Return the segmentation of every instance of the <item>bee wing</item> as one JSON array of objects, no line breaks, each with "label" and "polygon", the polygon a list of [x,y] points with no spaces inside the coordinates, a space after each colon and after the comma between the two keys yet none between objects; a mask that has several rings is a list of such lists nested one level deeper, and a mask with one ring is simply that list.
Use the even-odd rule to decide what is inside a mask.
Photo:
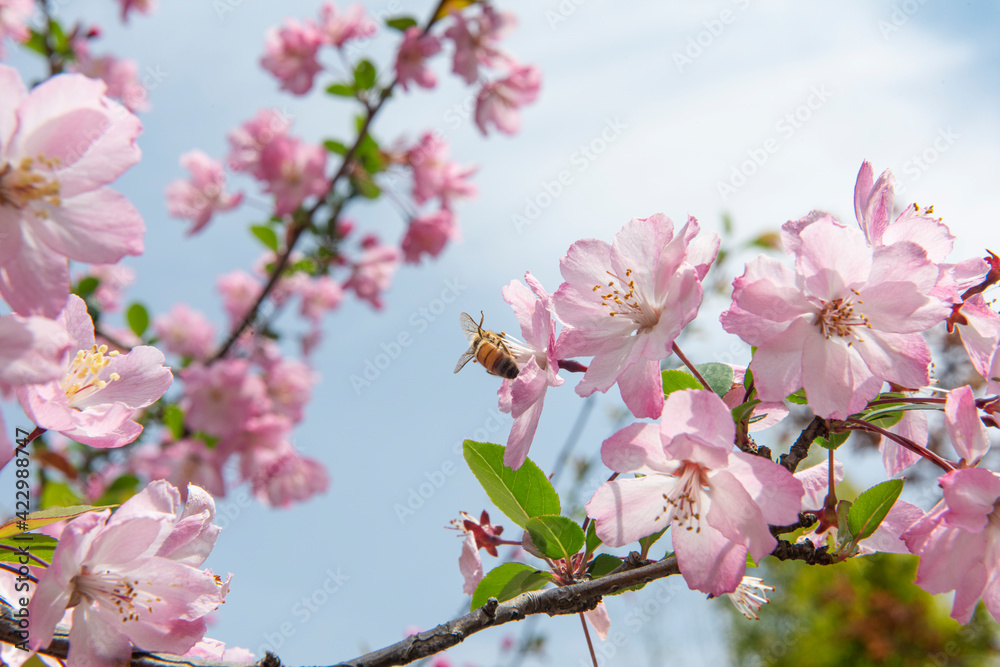
[{"label": "bee wing", "polygon": [[459,359],[453,372],[458,373],[468,362],[474,358],[475,354],[475,347],[470,347]]},{"label": "bee wing", "polygon": [[460,314],[459,320],[461,328],[469,340],[473,340],[479,336],[480,327],[472,317],[464,312]]}]

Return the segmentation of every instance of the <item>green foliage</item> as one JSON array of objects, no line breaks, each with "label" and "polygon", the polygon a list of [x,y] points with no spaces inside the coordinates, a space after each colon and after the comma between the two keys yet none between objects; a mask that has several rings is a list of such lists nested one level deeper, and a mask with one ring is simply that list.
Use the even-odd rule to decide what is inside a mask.
[{"label": "green foliage", "polygon": [[949,617],[950,601],[940,600],[913,585],[917,557],[879,553],[833,566],[811,566],[797,561],[775,562],[768,558],[758,574],[777,589],[769,595],[771,602],[760,609],[761,621],[747,621],[727,600],[717,603],[730,615],[729,630],[731,664],[740,666],[813,667],[937,666],[941,665],[973,667],[995,663],[997,653],[990,645],[998,640],[997,627],[981,604],[969,625],[963,627]]},{"label": "green foliage", "polygon": [[326,87],[326,92],[334,96],[349,97],[356,97],[356,90],[354,86],[341,83],[336,83]]},{"label": "green foliage", "polygon": [[82,278],[72,291],[85,300],[94,293],[100,283],[99,279],[93,276],[89,276]]},{"label": "green foliage", "polygon": [[184,415],[182,409],[176,404],[171,404],[165,407],[162,418],[163,425],[170,429],[171,433],[175,439],[179,439],[183,437],[184,433]]},{"label": "green foliage", "polygon": [[360,90],[369,90],[374,86],[377,76],[376,70],[374,66],[370,61],[363,59],[357,65],[354,72],[355,87]]},{"label": "green foliage", "polygon": [[585,536],[581,527],[571,519],[556,515],[534,517],[528,519],[525,526],[535,546],[547,557],[553,559],[563,558],[567,560],[584,546]]},{"label": "green foliage", "polygon": [[417,21],[413,18],[408,16],[401,16],[388,19],[385,22],[387,26],[401,32],[405,32],[410,27],[418,25]]},{"label": "green foliage", "polygon": [[67,484],[51,480],[48,480],[43,487],[39,503],[42,509],[58,508],[61,509],[71,509],[83,505],[82,498],[77,495]]},{"label": "green foliage", "polygon": [[688,371],[679,370],[665,370],[661,372],[664,394],[668,395],[676,391],[690,389],[702,389],[700,382],[692,375]]},{"label": "green foliage", "polygon": [[732,387],[734,379],[734,372],[731,366],[721,363],[713,362],[702,364],[698,364],[695,366],[699,372],[708,384],[711,390],[721,397],[725,395]]},{"label": "green foliage", "polygon": [[493,597],[502,602],[513,598],[522,593],[540,589],[551,580],[551,575],[537,570],[525,564],[512,562],[502,564],[487,573],[477,586],[472,598],[470,610],[474,610],[486,603],[489,598]]},{"label": "green foliage", "polygon": [[145,307],[139,303],[133,303],[127,308],[126,315],[126,320],[131,330],[136,336],[141,337],[148,327],[149,323],[149,316]]},{"label": "green foliage", "polygon": [[[44,561],[51,562],[53,553],[58,542],[56,539],[42,534],[30,533],[26,535],[17,536],[21,539],[13,538],[6,538],[0,539],[0,562],[13,563],[16,570],[18,561],[22,556],[20,550],[25,547],[31,555]],[[38,565],[38,563],[31,560],[28,564]]]},{"label": "green foliage", "polygon": [[466,439],[463,450],[466,462],[494,504],[509,518],[521,527],[527,529],[528,520],[534,517],[560,514],[560,504],[558,496],[544,473],[529,459],[516,471],[503,465],[504,447],[490,443],[481,443]]},{"label": "green foliage", "polygon": [[872,487],[861,494],[853,503],[848,513],[848,526],[852,536],[856,542],[871,536],[881,523],[902,492],[904,482],[900,479],[891,479]]},{"label": "green foliage", "polygon": [[107,488],[98,500],[98,504],[107,505],[122,504],[137,493],[138,493],[140,484],[138,478],[131,474],[123,474],[115,479]]},{"label": "green foliage", "polygon": [[276,232],[270,227],[265,225],[256,225],[250,227],[251,233],[267,248],[278,253],[278,240]]}]

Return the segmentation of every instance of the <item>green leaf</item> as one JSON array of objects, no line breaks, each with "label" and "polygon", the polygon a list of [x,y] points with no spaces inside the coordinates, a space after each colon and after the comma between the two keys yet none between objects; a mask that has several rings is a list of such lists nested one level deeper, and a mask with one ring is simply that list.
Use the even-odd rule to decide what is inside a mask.
[{"label": "green leaf", "polygon": [[708,383],[711,390],[721,397],[725,395],[732,387],[734,379],[734,372],[731,366],[717,362],[710,362],[703,364],[699,364],[695,366],[702,376]]},{"label": "green leaf", "polygon": [[602,540],[596,535],[596,521],[591,521],[587,530],[585,547],[588,554],[592,553],[602,544]]},{"label": "green leaf", "polygon": [[740,422],[746,420],[750,420],[752,414],[757,405],[761,404],[760,399],[751,399],[751,400],[737,406],[731,410],[733,416],[734,422]]},{"label": "green leaf", "polygon": [[346,97],[356,97],[356,92],[355,87],[340,83],[336,83],[326,87],[326,92],[332,95]]},{"label": "green leaf", "polygon": [[593,580],[611,573],[623,563],[622,559],[610,554],[600,554],[593,559],[588,568],[588,572]]},{"label": "green leaf", "polygon": [[786,397],[786,400],[794,404],[803,405],[807,405],[807,398],[804,389],[801,389]]},{"label": "green leaf", "polygon": [[179,439],[183,437],[184,433],[184,414],[182,409],[176,403],[165,406],[162,418],[163,424],[170,429],[171,433],[175,439]]},{"label": "green leaf", "polygon": [[370,199],[377,199],[381,194],[381,188],[371,180],[367,178],[362,178],[352,177],[350,181],[355,190],[364,197]]},{"label": "green leaf", "polygon": [[690,389],[702,389],[700,382],[694,376],[687,372],[682,370],[665,370],[661,372],[662,378],[664,395],[668,395],[676,391]]},{"label": "green leaf", "polygon": [[585,544],[585,536],[581,527],[574,521],[566,517],[555,515],[549,515],[528,519],[525,526],[534,544],[546,557],[554,559],[564,558],[568,559],[579,551]]},{"label": "green leaf", "polygon": [[816,443],[825,448],[835,450],[845,442],[850,436],[852,432],[848,431],[843,433],[835,433],[831,434],[827,437],[818,437],[815,441]]},{"label": "green leaf", "polygon": [[417,21],[413,18],[408,16],[402,16],[400,17],[386,19],[385,24],[391,28],[401,32],[405,32],[410,27],[418,25]]},{"label": "green leaf", "polygon": [[465,460],[493,503],[509,518],[522,528],[526,528],[528,519],[539,516],[560,514],[560,504],[558,496],[543,472],[529,459],[516,471],[503,466],[504,446],[466,440],[463,447]]},{"label": "green leaf", "polygon": [[655,542],[661,538],[669,527],[668,524],[663,530],[648,536],[639,539],[639,543],[642,549],[642,554],[648,554],[649,550]]},{"label": "green leaf", "polygon": [[250,227],[251,233],[267,248],[277,253],[278,251],[278,240],[276,232],[270,227],[265,225],[255,225]]},{"label": "green leaf", "polygon": [[332,140],[324,140],[323,145],[329,152],[340,155],[346,155],[348,151],[348,147],[340,141]]},{"label": "green leaf", "polygon": [[[40,528],[59,521],[74,518],[88,512],[102,510],[106,507],[85,505],[75,505],[63,507],[54,507],[29,513],[26,519],[13,518],[0,525],[0,538],[4,538]],[[17,525],[23,520],[26,527]]]},{"label": "green leaf", "polygon": [[44,509],[54,509],[62,507],[76,507],[82,505],[82,498],[75,493],[67,484],[48,480],[45,484],[39,502],[40,506]]},{"label": "green leaf", "polygon": [[23,46],[43,56],[47,56],[48,55],[44,36],[40,33],[33,29],[31,29],[29,39],[23,43]]},{"label": "green leaf", "polygon": [[104,491],[98,501],[100,504],[117,505],[123,503],[138,492],[139,483],[139,479],[133,475],[129,474],[124,474],[115,479]]},{"label": "green leaf", "polygon": [[551,575],[521,563],[506,563],[500,565],[489,572],[478,584],[472,598],[470,610],[474,610],[486,603],[491,596],[501,602],[511,599],[522,593],[540,589],[551,580]]},{"label": "green leaf", "polygon": [[364,90],[369,90],[374,86],[377,76],[375,67],[370,61],[363,59],[357,65],[354,72],[355,85],[357,89]]},{"label": "green leaf", "polygon": [[99,279],[93,276],[88,276],[81,279],[73,292],[84,299],[92,295],[98,287],[100,283]]},{"label": "green leaf", "polygon": [[126,312],[126,319],[129,326],[132,331],[136,336],[141,337],[146,330],[149,324],[149,316],[145,307],[139,303],[133,303],[128,308]]},{"label": "green leaf", "polygon": [[849,528],[855,543],[872,535],[876,530],[900,495],[904,485],[903,479],[892,479],[881,483],[863,492],[854,502],[849,510],[847,519]]},{"label": "green leaf", "polygon": [[[43,534],[28,533],[17,538],[11,537],[0,539],[0,545],[11,548],[0,548],[0,562],[6,562],[15,563],[21,557],[20,550],[25,547],[30,554],[47,562],[51,562],[53,553],[59,541],[54,538]],[[39,565],[36,561],[30,560],[28,564]]]}]

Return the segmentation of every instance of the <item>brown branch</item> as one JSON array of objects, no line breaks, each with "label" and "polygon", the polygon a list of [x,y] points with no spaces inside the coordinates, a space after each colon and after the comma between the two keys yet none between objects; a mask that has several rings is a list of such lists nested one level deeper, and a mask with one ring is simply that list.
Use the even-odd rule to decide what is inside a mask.
[{"label": "brown branch", "polygon": [[811,444],[819,437],[825,437],[829,434],[829,430],[826,420],[817,416],[812,421],[802,432],[791,448],[788,454],[784,454],[779,457],[779,464],[786,468],[790,472],[794,473],[797,467],[808,455]]},{"label": "brown branch", "polygon": [[811,542],[796,543],[792,543],[785,540],[779,540],[778,545],[771,555],[780,560],[802,560],[811,565],[830,565],[838,562],[837,558],[828,552],[827,547],[823,546],[817,550]]}]

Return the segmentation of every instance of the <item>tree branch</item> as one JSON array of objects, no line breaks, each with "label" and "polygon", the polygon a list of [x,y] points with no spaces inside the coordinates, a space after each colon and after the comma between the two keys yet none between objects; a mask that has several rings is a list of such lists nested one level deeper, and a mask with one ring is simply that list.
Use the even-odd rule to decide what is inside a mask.
[{"label": "tree branch", "polygon": [[802,432],[791,448],[788,454],[784,454],[779,457],[779,464],[786,468],[790,472],[794,473],[797,467],[808,455],[810,447],[813,441],[819,437],[826,437],[829,433],[828,426],[826,420],[817,416],[812,421]]}]

